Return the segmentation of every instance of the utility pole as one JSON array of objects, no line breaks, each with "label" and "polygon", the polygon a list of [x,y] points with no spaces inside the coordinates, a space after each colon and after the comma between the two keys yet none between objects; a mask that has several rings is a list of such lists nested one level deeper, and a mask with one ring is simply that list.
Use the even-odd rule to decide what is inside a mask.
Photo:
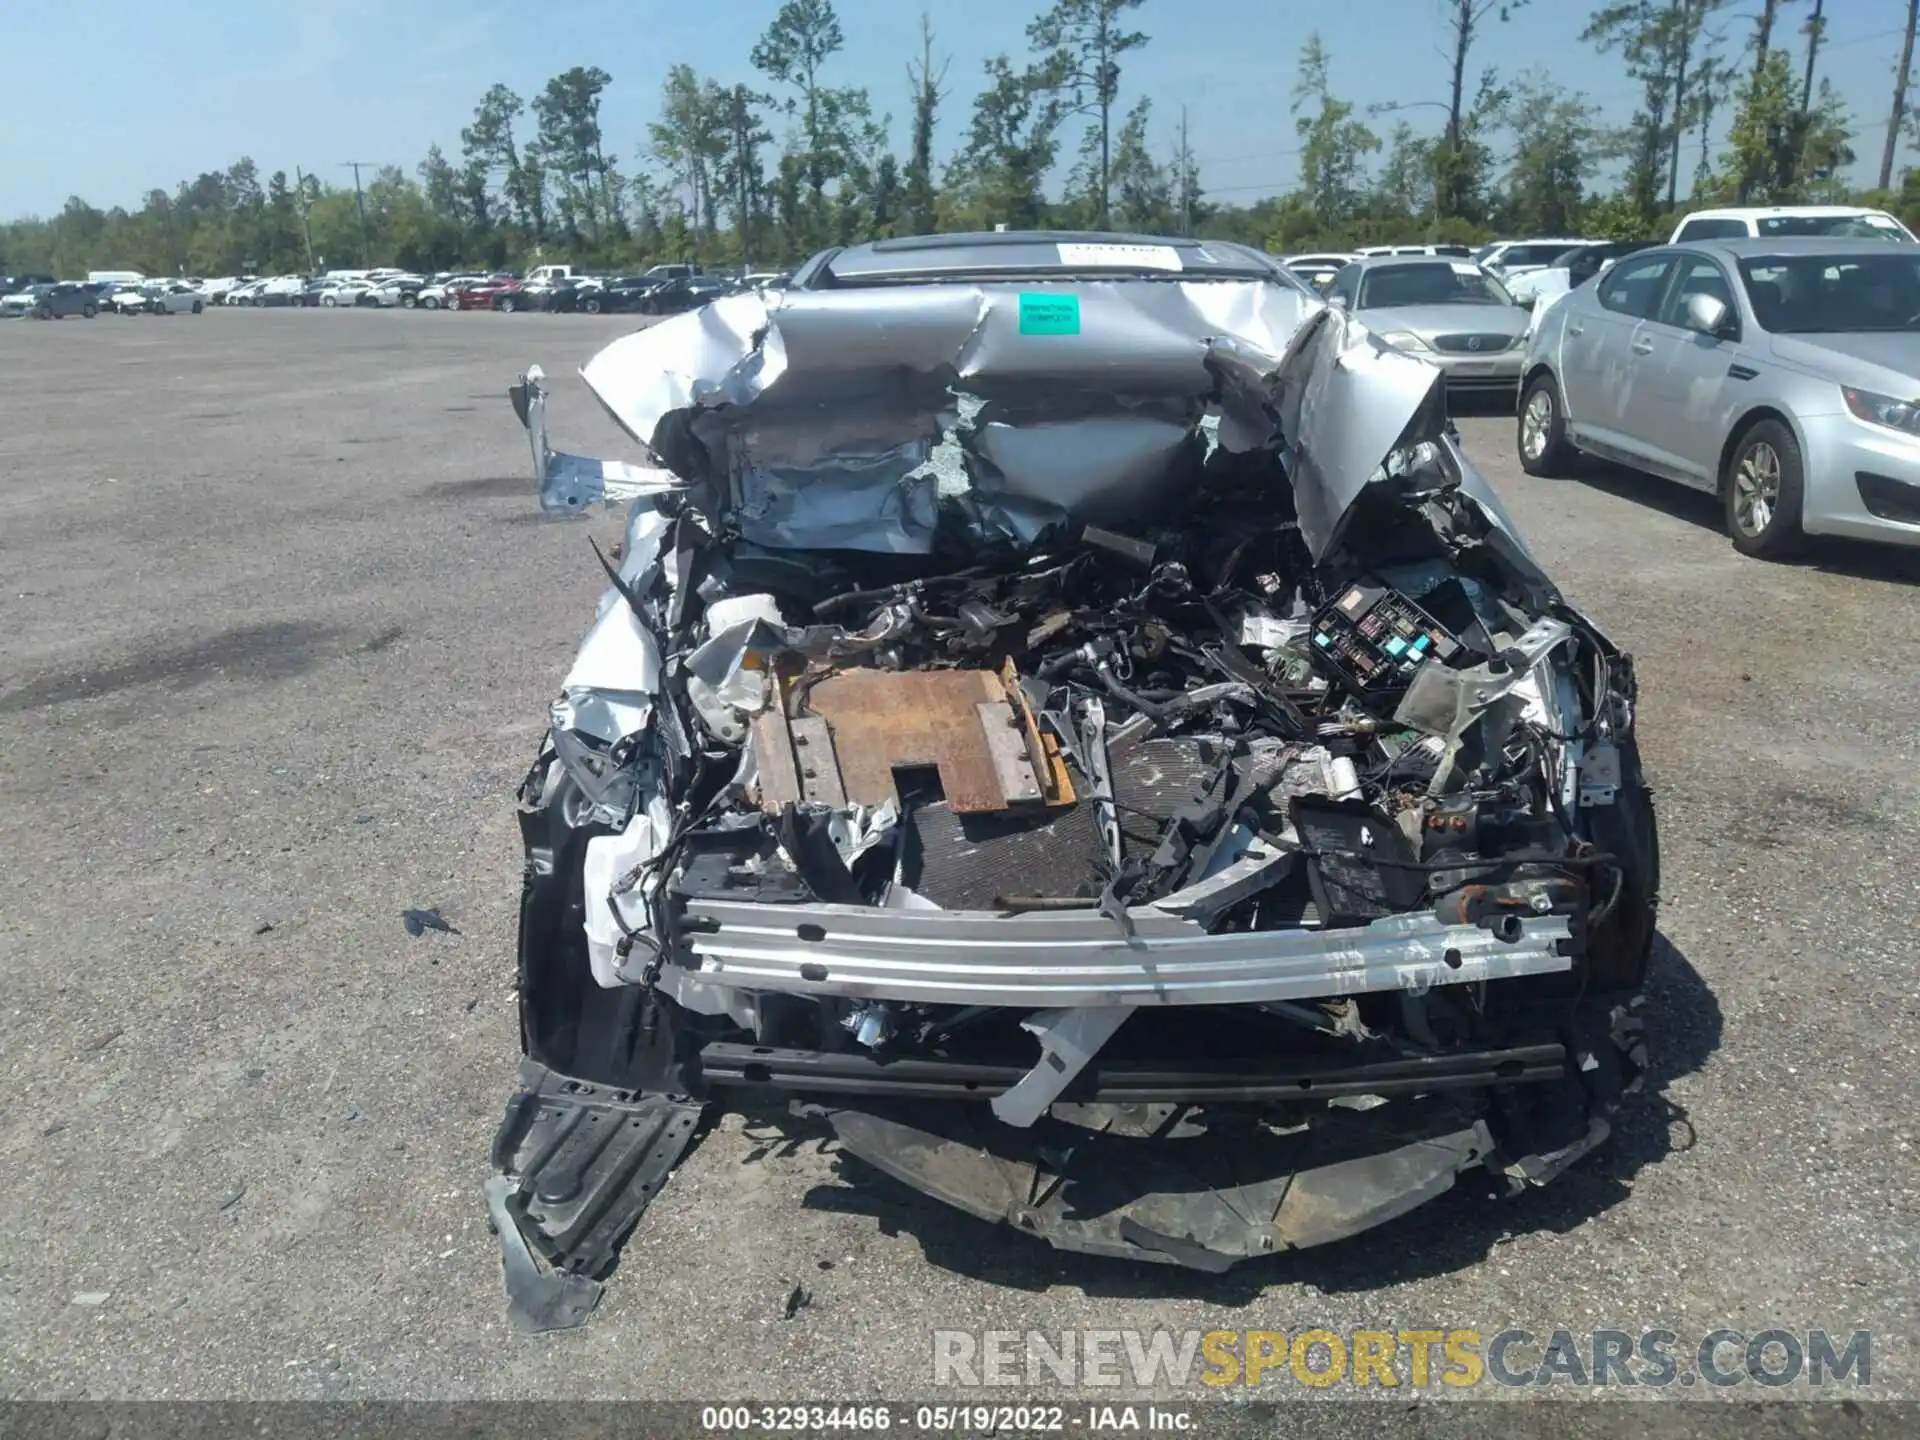
[{"label": "utility pole", "polygon": [[371,266],[370,247],[360,174],[361,167],[375,168],[376,162],[351,161],[353,162],[340,162],[343,167],[352,169],[354,173],[356,196],[356,205],[362,242],[362,266]]},{"label": "utility pole", "polygon": [[1908,13],[1902,49],[1896,74],[1892,110],[1887,129],[1878,179],[1878,189],[1890,189],[1901,129],[1906,117],[1907,96],[1915,37],[1916,23],[1920,21],[1920,0],[1909,0]]},{"label": "utility pole", "polygon": [[296,165],[296,187],[299,199],[309,276],[317,273],[310,226],[310,205],[305,186],[305,176],[300,167]]},{"label": "utility pole", "polygon": [[1188,133],[1187,107],[1183,102],[1181,109],[1178,183],[1180,188],[1181,234],[1185,236],[1191,234],[1191,189],[1190,182],[1191,166]]},{"label": "utility pole", "polygon": [[1803,117],[1809,112],[1812,97],[1817,53],[1824,35],[1823,0],[1814,0],[1813,12],[1805,24],[1804,29],[1808,36],[1808,47],[1800,109]]}]

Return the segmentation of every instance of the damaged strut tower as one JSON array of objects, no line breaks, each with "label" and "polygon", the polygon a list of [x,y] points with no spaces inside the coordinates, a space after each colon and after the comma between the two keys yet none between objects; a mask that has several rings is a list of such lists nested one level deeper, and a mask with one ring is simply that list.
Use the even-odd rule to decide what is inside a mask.
[{"label": "damaged strut tower", "polygon": [[[1632,664],[1541,573],[1444,422],[1436,371],[1381,346],[1349,319],[1256,274],[1205,274],[1171,241],[1150,275],[1080,273],[1100,246],[1032,243],[1061,257],[1028,282],[906,284],[730,298],[614,343],[585,369],[586,382],[649,452],[634,466],[554,453],[537,369],[514,388],[550,510],[630,499],[625,544],[519,799],[527,856],[520,931],[524,1080],[496,1142],[489,1197],[520,1325],[577,1324],[714,1096],[752,1087],[816,1105],[849,1151],[911,1186],[1061,1247],[1206,1268],[1348,1235],[1402,1213],[1474,1173],[1510,1189],[1546,1181],[1605,1137],[1614,1104],[1639,1075],[1637,996],[1653,933],[1658,843],[1634,744]],[[1075,324],[1028,325],[1036,293]]]}]

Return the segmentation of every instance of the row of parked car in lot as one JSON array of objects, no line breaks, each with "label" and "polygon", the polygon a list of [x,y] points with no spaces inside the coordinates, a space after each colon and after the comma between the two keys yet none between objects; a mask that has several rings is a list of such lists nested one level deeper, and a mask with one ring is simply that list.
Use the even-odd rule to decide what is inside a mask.
[{"label": "row of parked car in lot", "polygon": [[[1695,213],[1664,243],[1549,237],[1467,248],[1409,244],[1346,254],[1271,256],[1247,250],[1247,263],[1356,317],[1378,341],[1439,368],[1450,395],[1487,395],[1515,405],[1518,462],[1532,475],[1560,475],[1588,454],[1718,496],[1735,547],[1759,557],[1787,556],[1809,535],[1837,535],[1920,547],[1920,246],[1905,225],[1881,212],[1845,207],[1766,207]],[[590,276],[552,265],[519,277],[502,274],[420,277],[388,272],[250,281],[0,282],[0,315],[201,312],[210,304],[672,313],[753,288],[815,289],[835,252],[823,252],[791,274],[716,278],[678,264],[630,276]],[[1167,246],[1153,237],[1126,237],[1128,251]],[[985,246],[1033,237],[971,237]]]},{"label": "row of parked car in lot", "polygon": [[507,272],[419,275],[395,269],[331,272],[324,276],[225,277],[214,279],[153,279],[126,272],[97,272],[84,282],[60,282],[46,276],[0,277],[0,316],[51,319],[101,314],[200,314],[210,305],[238,307],[372,308],[668,314],[695,308],[720,295],[783,283],[784,275],[765,273],[733,277],[708,274],[689,264],[662,264],[632,275],[591,275],[564,265],[540,266],[523,276]]},{"label": "row of parked car in lot", "polygon": [[1380,247],[1362,254],[1285,256],[1281,263],[1388,345],[1438,366],[1452,395],[1488,394],[1517,401],[1517,458],[1526,472],[1549,477],[1568,473],[1583,455],[1610,461],[1716,496],[1735,548],[1768,559],[1791,555],[1812,534],[1920,545],[1920,243],[1891,215],[1853,207],[1763,207],[1695,213],[1681,221],[1665,244],[1553,238],[1507,242],[1466,253],[1435,246]]}]

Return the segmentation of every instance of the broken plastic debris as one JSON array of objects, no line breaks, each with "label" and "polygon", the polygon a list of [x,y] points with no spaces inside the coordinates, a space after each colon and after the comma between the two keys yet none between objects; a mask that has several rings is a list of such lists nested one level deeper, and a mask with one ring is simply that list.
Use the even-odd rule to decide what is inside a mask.
[{"label": "broken plastic debris", "polygon": [[403,911],[403,923],[408,934],[416,938],[422,936],[428,929],[453,934],[459,933],[440,913],[437,907],[423,908],[414,908]]}]

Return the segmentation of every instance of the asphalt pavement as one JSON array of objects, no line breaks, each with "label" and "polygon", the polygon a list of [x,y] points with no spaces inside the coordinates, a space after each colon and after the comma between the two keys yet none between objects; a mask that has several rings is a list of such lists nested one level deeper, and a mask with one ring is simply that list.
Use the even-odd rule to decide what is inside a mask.
[{"label": "asphalt pavement", "polygon": [[[537,1338],[511,1332],[480,1190],[518,1054],[512,955],[521,858],[511,798],[604,580],[586,542],[618,535],[619,518],[545,519],[505,386],[531,360],[552,376],[555,442],[584,453],[627,453],[573,369],[632,322],[559,315],[245,312],[0,325],[0,1138],[0,1398],[810,1398],[931,1395],[933,1331],[1374,1328],[1769,1330],[1872,1331],[1872,1383],[1848,1398],[1917,1397],[1920,866],[1920,554],[1828,545],[1794,566],[1745,560],[1726,543],[1713,500],[1610,469],[1555,483],[1521,476],[1508,415],[1464,417],[1461,432],[1553,575],[1639,663],[1642,742],[1658,801],[1666,880],[1649,1009],[1654,1074],[1609,1147],[1548,1187],[1507,1203],[1457,1193],[1357,1240],[1208,1275],[1062,1254],[861,1173],[817,1133],[775,1111],[723,1114],[662,1191],[587,1327]],[[452,930],[408,934],[401,912],[436,906]]]}]

